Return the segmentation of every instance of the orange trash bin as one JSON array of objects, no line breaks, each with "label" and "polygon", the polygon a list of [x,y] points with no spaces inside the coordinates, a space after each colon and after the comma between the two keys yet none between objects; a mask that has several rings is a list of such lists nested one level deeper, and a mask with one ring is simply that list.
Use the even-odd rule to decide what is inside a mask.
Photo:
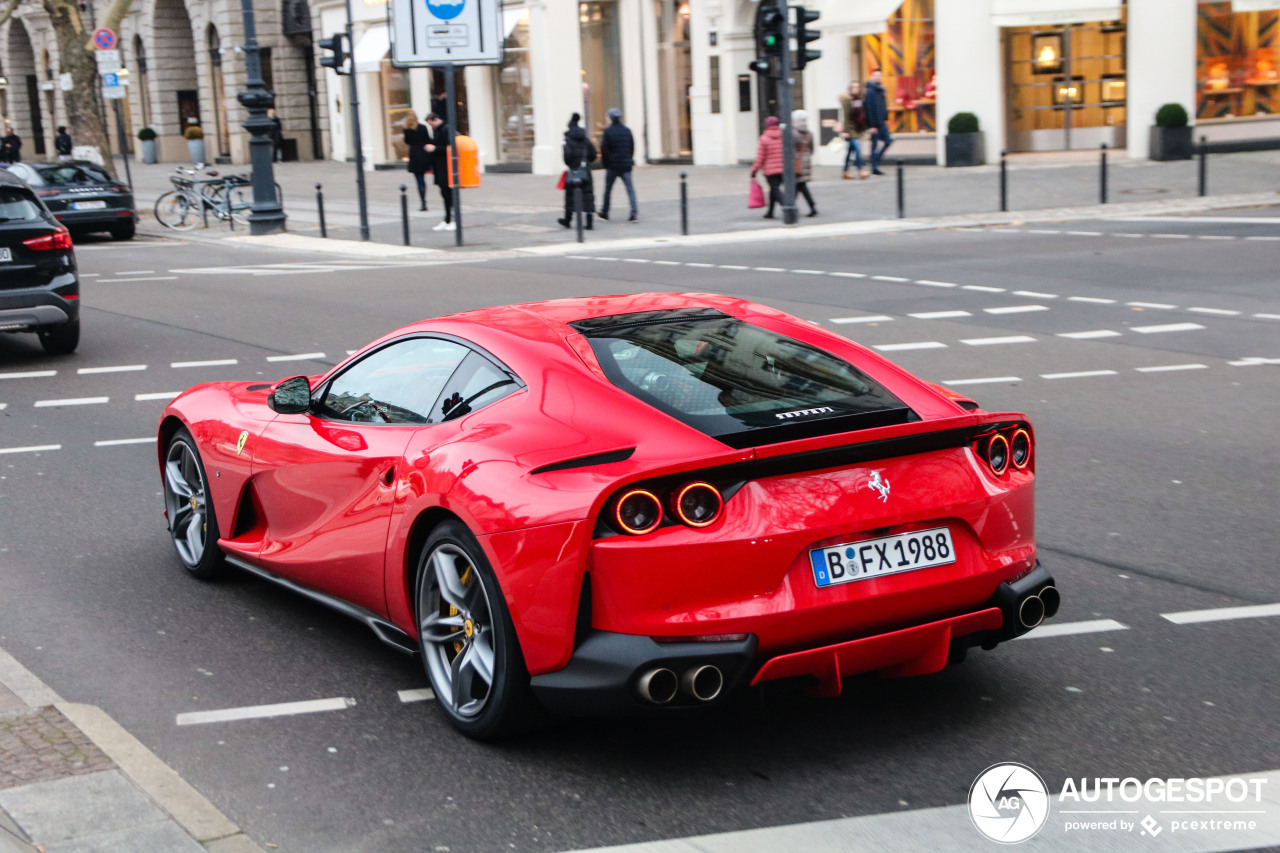
[{"label": "orange trash bin", "polygon": [[[463,188],[479,187],[481,184],[479,162],[478,147],[474,140],[468,136],[459,134],[455,137],[456,145],[459,156],[459,185]],[[454,186],[453,157],[453,147],[448,150],[448,162],[449,186]]]}]

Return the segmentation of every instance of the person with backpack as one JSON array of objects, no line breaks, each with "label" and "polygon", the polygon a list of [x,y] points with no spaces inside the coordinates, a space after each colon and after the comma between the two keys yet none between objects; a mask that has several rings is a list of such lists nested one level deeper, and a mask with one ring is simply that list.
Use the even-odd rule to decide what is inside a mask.
[{"label": "person with backpack", "polygon": [[592,230],[594,205],[593,185],[589,164],[597,160],[597,150],[584,129],[580,126],[581,116],[576,111],[570,118],[563,145],[563,160],[567,168],[564,185],[565,217],[556,221],[566,228],[571,228],[577,208],[576,192],[581,191],[581,209],[585,215],[585,230]]}]

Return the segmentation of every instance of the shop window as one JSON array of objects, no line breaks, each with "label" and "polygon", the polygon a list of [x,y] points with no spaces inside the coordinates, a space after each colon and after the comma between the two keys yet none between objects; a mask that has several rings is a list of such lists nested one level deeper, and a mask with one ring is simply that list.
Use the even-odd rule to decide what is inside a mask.
[{"label": "shop window", "polygon": [[534,115],[529,48],[529,11],[526,7],[503,8],[503,24],[505,32],[503,62],[495,68],[499,136],[501,149],[499,158],[502,163],[531,163],[534,138]]},{"label": "shop window", "polygon": [[861,37],[855,53],[860,57],[860,79],[866,81],[874,69],[882,70],[889,114],[890,130],[894,133],[934,132],[937,126],[935,98],[934,0],[905,0],[890,19],[884,32]]},{"label": "shop window", "polygon": [[579,18],[582,64],[582,78],[584,109],[582,125],[593,139],[598,139],[608,123],[606,113],[609,108],[620,108],[625,112],[622,95],[621,54],[619,42],[619,20],[617,4],[614,0],[594,0],[579,3]]},{"label": "shop window", "polygon": [[1247,116],[1274,114],[1280,111],[1280,75],[1277,62],[1280,52],[1280,11],[1246,12],[1234,13],[1230,2],[1198,3],[1197,50],[1197,117],[1199,121]]},{"label": "shop window", "polygon": [[380,77],[387,158],[391,160],[408,160],[408,149],[403,140],[404,118],[411,109],[410,96],[410,81],[408,68],[395,68],[388,57],[381,60]]},{"label": "shop window", "polygon": [[721,113],[720,96],[720,58],[718,55],[710,57],[710,111],[713,115]]}]

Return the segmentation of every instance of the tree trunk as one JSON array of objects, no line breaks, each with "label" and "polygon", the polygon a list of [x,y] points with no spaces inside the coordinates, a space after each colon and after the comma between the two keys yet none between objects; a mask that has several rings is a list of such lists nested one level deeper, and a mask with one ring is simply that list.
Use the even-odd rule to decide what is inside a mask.
[{"label": "tree trunk", "polygon": [[89,49],[90,37],[77,5],[63,0],[43,0],[43,6],[51,21],[58,45],[60,72],[71,75],[72,91],[65,93],[66,123],[76,144],[97,146],[102,153],[108,168],[114,173],[114,163],[107,157],[114,149],[108,142],[108,134],[101,90],[101,84],[93,51]]}]

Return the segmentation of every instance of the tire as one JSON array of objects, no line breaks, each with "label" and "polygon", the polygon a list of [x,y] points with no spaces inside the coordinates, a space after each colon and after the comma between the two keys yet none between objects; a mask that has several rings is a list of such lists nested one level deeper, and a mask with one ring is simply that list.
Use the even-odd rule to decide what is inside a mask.
[{"label": "tire", "polygon": [[165,450],[163,476],[165,502],[169,531],[180,560],[189,574],[202,580],[211,580],[221,576],[225,571],[224,557],[217,543],[220,535],[214,507],[209,494],[207,477],[195,442],[186,428],[180,428],[170,440]]},{"label": "tire", "polygon": [[38,336],[42,347],[47,354],[54,355],[66,355],[75,351],[78,345],[80,337],[80,321],[77,319],[61,325],[47,327],[38,330]]},{"label": "tire", "polygon": [[174,230],[185,231],[193,229],[201,222],[200,203],[183,191],[174,190],[165,193],[157,199],[154,210],[157,219],[161,224]]},{"label": "tire", "polygon": [[112,226],[109,231],[113,240],[120,241],[132,240],[136,233],[136,223],[131,220],[130,222]]},{"label": "tire", "polygon": [[474,535],[460,522],[450,521],[437,526],[422,549],[415,587],[415,601],[423,663],[440,707],[451,724],[464,735],[480,740],[498,739],[528,730],[540,720],[540,709],[529,686],[529,677],[505,600],[489,562]]}]

